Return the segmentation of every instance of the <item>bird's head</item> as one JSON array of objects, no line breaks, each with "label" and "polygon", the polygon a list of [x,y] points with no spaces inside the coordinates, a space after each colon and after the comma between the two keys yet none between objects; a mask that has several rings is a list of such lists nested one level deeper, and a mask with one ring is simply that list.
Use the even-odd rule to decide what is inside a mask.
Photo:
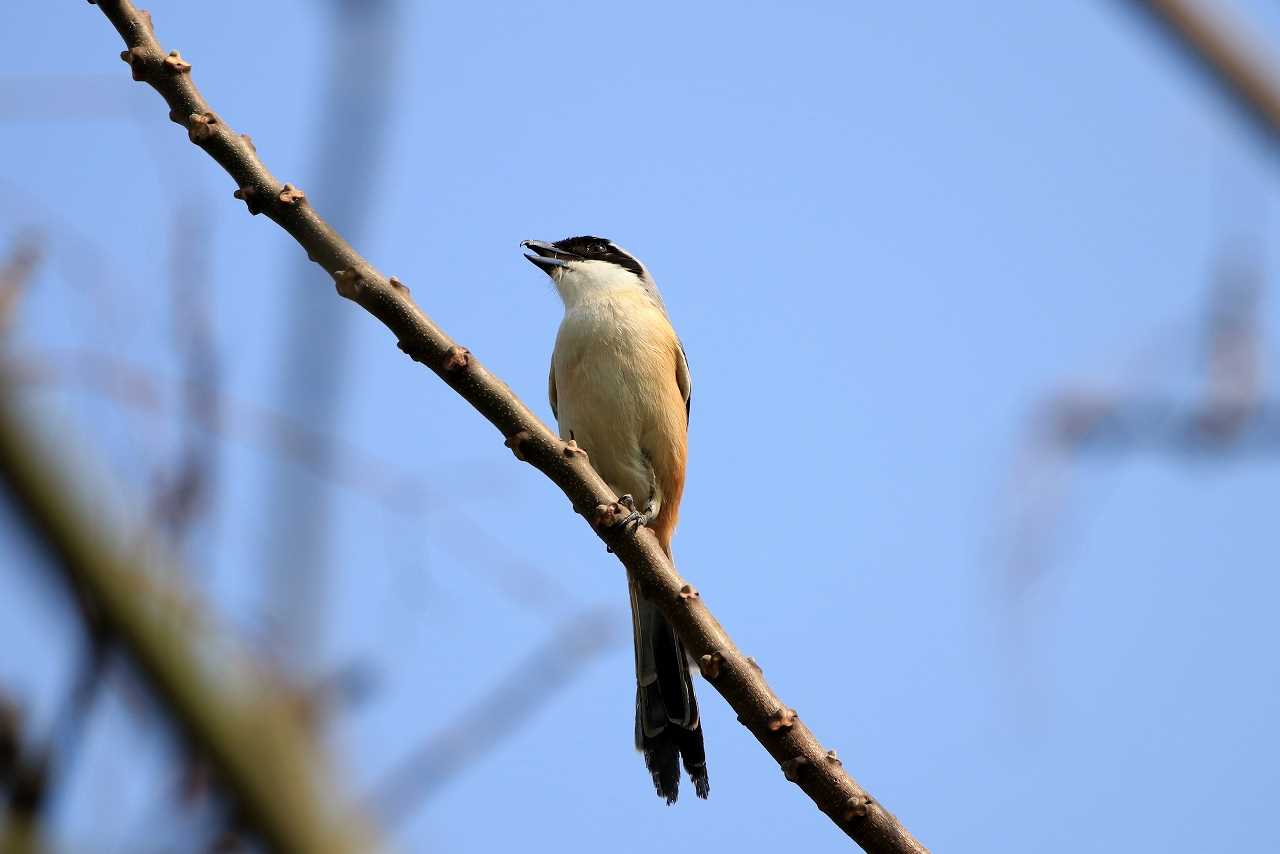
[{"label": "bird's head", "polygon": [[567,307],[587,299],[620,289],[641,289],[661,305],[655,285],[647,270],[640,261],[608,239],[588,235],[568,238],[551,243],[535,240],[522,241],[521,246],[527,250],[525,257],[549,276]]}]

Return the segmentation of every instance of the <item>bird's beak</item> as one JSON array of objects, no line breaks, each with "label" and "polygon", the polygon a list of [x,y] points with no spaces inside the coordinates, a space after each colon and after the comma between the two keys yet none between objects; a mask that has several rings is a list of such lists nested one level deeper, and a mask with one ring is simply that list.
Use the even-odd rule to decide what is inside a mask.
[{"label": "bird's beak", "polygon": [[549,275],[557,268],[562,268],[568,266],[568,262],[580,257],[572,253],[558,248],[552,244],[536,240],[525,240],[519,245],[529,250],[525,255],[529,261]]}]

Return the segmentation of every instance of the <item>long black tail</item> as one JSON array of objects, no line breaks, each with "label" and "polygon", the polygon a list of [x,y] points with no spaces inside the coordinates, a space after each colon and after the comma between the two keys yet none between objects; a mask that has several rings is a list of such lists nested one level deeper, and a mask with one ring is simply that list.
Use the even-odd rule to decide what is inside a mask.
[{"label": "long black tail", "polygon": [[673,628],[657,608],[642,598],[632,584],[631,597],[634,630],[637,682],[635,740],[637,750],[641,751],[657,792],[669,805],[677,800],[680,775],[679,766],[681,757],[699,798],[708,798],[709,786],[702,731],[686,653]]}]

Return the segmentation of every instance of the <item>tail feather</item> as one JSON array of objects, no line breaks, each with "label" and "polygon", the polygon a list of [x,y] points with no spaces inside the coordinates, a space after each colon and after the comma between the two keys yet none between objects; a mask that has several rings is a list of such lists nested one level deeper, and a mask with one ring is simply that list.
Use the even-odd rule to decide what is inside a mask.
[{"label": "tail feather", "polygon": [[679,750],[682,755],[684,767],[694,785],[696,797],[707,799],[709,792],[709,783],[702,732],[699,721],[692,730],[684,730],[677,728],[676,732]]},{"label": "tail feather", "polygon": [[696,795],[703,799],[709,795],[709,785],[700,720],[686,653],[673,628],[657,608],[642,598],[632,585],[631,595],[635,641],[637,680],[635,746],[643,754],[646,765],[652,776],[657,794],[670,804],[677,801],[681,760],[694,785]]}]

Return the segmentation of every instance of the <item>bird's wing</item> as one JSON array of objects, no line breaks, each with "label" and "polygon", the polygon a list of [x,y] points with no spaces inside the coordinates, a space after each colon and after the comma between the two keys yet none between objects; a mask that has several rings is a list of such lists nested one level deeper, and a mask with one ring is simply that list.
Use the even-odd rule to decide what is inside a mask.
[{"label": "bird's wing", "polygon": [[550,405],[553,413],[553,417],[558,420],[558,399],[554,366],[554,359],[550,368],[548,382],[548,393]]},{"label": "bird's wing", "polygon": [[686,415],[687,423],[691,412],[691,374],[686,354],[682,344],[680,343],[676,369],[676,377],[678,385],[686,405]]}]

